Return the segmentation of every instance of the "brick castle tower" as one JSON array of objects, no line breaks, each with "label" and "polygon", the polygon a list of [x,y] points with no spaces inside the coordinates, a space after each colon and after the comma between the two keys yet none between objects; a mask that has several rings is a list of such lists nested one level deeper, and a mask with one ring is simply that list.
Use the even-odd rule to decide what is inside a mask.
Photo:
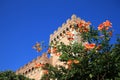
[{"label": "brick castle tower", "polygon": [[[35,59],[25,65],[16,71],[16,74],[21,74],[32,79],[39,80],[40,80],[43,74],[43,70],[40,68],[34,68],[35,63],[37,62],[41,63],[45,63],[52,64],[54,66],[59,65],[63,65],[63,63],[58,60],[59,57],[54,54],[53,55],[51,51],[50,58],[48,58],[46,53],[43,53],[42,56],[39,56]],[[72,42],[81,42],[81,38],[77,36],[80,35],[74,30],[73,30],[71,25],[75,23],[76,21],[80,21],[81,19],[76,17],[76,15],[72,15],[70,20],[69,18],[66,22],[67,23],[63,23],[61,27],[58,28],[58,30],[54,31],[54,33],[50,35],[50,38],[49,43],[63,42],[64,44],[69,45],[70,41],[68,39],[68,35],[67,37],[66,32],[68,32],[68,31],[74,34],[74,41]]]}]

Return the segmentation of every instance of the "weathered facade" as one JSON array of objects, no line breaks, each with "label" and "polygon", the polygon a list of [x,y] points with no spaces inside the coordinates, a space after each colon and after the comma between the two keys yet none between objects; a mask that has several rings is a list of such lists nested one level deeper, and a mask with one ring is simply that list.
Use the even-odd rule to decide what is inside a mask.
[{"label": "weathered facade", "polygon": [[[43,54],[41,57],[39,56],[35,59],[30,62],[22,67],[16,71],[16,74],[22,74],[26,76],[27,77],[32,78],[30,79],[40,80],[42,75],[43,75],[42,70],[41,68],[34,68],[35,62],[46,63],[52,64],[54,66],[59,65],[63,65],[63,63],[58,60],[59,57],[54,54],[51,53],[50,55],[51,57],[49,58],[45,55],[47,54]],[[76,31],[72,29],[72,23],[73,25],[76,21],[80,21],[80,18],[78,18],[74,15],[72,15],[70,20],[69,18],[66,22],[67,23],[63,23],[61,27],[59,27],[57,31],[54,31],[54,33],[50,35],[50,38],[49,43],[63,42],[64,44],[69,45],[70,41],[68,39],[68,35],[67,37],[66,32],[70,31],[71,32],[74,34],[74,43],[75,41],[80,42],[81,40],[81,38],[77,36],[79,35]]]}]

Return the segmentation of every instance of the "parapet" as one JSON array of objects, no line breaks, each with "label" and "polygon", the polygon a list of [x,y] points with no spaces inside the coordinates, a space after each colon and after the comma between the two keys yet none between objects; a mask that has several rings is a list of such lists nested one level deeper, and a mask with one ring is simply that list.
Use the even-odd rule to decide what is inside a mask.
[{"label": "parapet", "polygon": [[61,40],[61,37],[64,37],[66,32],[70,30],[68,29],[70,29],[72,24],[73,24],[77,21],[78,21],[82,20],[78,17],[77,18],[75,14],[73,14],[70,19],[67,19],[65,23],[63,23],[61,27],[58,28],[58,30],[54,31],[54,33],[50,35],[50,38],[49,43],[59,41],[60,38]]},{"label": "parapet", "polygon": [[19,68],[16,72],[16,74],[20,74],[25,75],[28,73],[29,73],[35,69],[35,67],[34,69],[35,63],[50,63],[50,61],[48,57],[46,55],[48,54],[43,53],[43,55],[41,56],[39,56],[35,59],[34,59],[28,63],[23,66],[24,67]]}]

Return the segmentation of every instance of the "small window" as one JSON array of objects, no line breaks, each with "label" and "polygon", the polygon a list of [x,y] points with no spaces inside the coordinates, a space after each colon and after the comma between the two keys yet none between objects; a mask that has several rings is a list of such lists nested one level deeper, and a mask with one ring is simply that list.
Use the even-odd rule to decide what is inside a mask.
[{"label": "small window", "polygon": [[56,38],[54,38],[54,41],[56,41]]},{"label": "small window", "polygon": [[28,72],[32,71],[30,70],[29,68]]},{"label": "small window", "polygon": [[60,33],[60,36],[62,36],[62,33]]},{"label": "small window", "polygon": [[53,43],[53,40],[50,42]]},{"label": "small window", "polygon": [[32,72],[34,69],[34,67],[32,67]]},{"label": "small window", "polygon": [[71,28],[72,28],[71,24],[70,27]]},{"label": "small window", "polygon": [[68,27],[67,29],[66,27],[66,31],[69,31]]},{"label": "small window", "polygon": [[57,39],[59,39],[59,36],[57,36]]},{"label": "small window", "polygon": [[27,71],[24,73],[27,74]]},{"label": "small window", "polygon": [[64,29],[63,34],[65,34],[65,30]]}]

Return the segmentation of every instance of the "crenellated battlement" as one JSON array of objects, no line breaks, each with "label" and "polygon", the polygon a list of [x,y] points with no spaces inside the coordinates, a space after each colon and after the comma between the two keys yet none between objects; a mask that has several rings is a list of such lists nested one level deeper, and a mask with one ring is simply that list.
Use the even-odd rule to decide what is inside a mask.
[{"label": "crenellated battlement", "polygon": [[82,20],[78,17],[77,19],[76,15],[73,14],[70,19],[66,20],[66,22],[62,24],[62,26],[57,29],[59,30],[55,30],[53,34],[50,35],[50,38],[49,43],[53,42],[53,43],[60,40],[62,38],[66,36],[66,32],[70,30],[72,24],[73,26],[74,22],[75,24],[77,20],[78,21]]},{"label": "crenellated battlement", "polygon": [[[32,75],[33,71],[34,71],[34,74],[36,69],[34,66],[35,66],[35,63],[45,63],[43,64],[48,63],[50,64],[50,59],[48,58],[46,53],[42,53],[44,54],[41,56],[39,56],[35,59],[34,59],[28,63],[26,64],[22,67],[17,70],[16,73],[17,74],[27,75],[29,77],[31,75]],[[31,73],[31,74],[30,74],[30,73]]]}]

